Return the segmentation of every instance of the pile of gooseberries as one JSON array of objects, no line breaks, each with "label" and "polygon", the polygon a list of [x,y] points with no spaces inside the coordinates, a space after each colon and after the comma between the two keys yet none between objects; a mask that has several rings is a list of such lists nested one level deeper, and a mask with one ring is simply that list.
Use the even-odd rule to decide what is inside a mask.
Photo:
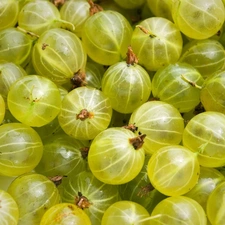
[{"label": "pile of gooseberries", "polygon": [[225,0],[0,0],[0,225],[160,225],[224,225],[225,216],[225,66]]}]

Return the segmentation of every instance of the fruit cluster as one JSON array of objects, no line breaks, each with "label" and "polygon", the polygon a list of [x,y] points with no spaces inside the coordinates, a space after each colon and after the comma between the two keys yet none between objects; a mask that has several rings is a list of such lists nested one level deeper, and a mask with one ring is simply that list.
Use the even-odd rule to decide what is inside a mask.
[{"label": "fruit cluster", "polygon": [[224,29],[225,13],[225,0],[101,0],[97,1],[85,0],[1,0],[0,5],[0,224],[15,225],[158,225],[224,225],[225,215],[225,108],[225,35]]}]

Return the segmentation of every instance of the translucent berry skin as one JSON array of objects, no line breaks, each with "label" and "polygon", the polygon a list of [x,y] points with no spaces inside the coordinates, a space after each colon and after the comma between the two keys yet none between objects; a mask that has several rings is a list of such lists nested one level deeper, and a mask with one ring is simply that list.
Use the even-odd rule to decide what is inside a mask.
[{"label": "translucent berry skin", "polygon": [[19,11],[19,2],[16,0],[1,0],[0,7],[0,30],[6,29],[7,28],[15,26],[17,22]]},{"label": "translucent berry skin", "polygon": [[29,172],[35,168],[41,159],[43,151],[43,145],[41,139],[35,130],[26,125],[19,123],[8,123],[0,126],[0,153],[1,151],[0,158],[0,174],[7,176],[17,176],[27,172]]},{"label": "translucent berry skin", "polygon": [[87,61],[86,67],[85,68],[86,78],[87,86],[90,86],[96,88],[100,90],[101,88],[101,83],[103,75],[105,71],[104,66],[100,64],[96,63],[92,61]]},{"label": "translucent berry skin", "polygon": [[[86,170],[74,176],[68,177],[70,178],[65,178],[65,182],[62,183],[62,192],[61,190],[62,201],[68,203],[72,203],[77,205],[81,208],[83,208],[83,210],[89,217],[91,221],[92,225],[97,225],[101,224],[103,214],[108,207],[112,204],[118,201],[120,198],[117,185],[110,185],[102,182],[97,179],[91,172]],[[83,205],[82,203],[82,195],[87,200]],[[82,194],[81,199],[79,199],[79,192],[81,196]]]},{"label": "translucent berry skin", "polygon": [[[110,122],[112,113],[112,108],[109,100],[100,90],[90,87],[80,87],[73,90],[66,95],[63,100],[62,104],[62,108],[58,116],[60,126],[61,126],[65,133],[74,138],[82,140],[91,140],[99,133],[107,128]],[[82,110],[86,110],[90,114],[84,119],[79,119],[79,116]]]},{"label": "translucent berry skin", "polygon": [[148,225],[149,223],[148,221],[144,222],[140,221],[143,220],[149,217],[149,214],[145,208],[141,205],[137,203],[130,201],[118,201],[110,206],[105,212],[102,221],[101,225],[115,225],[113,224],[121,225],[125,225],[123,224],[130,225],[136,224],[143,225]]},{"label": "translucent berry skin", "polygon": [[198,181],[199,176],[200,172],[200,166],[197,157],[197,155],[192,152],[188,149],[182,146],[178,145],[172,145],[163,147],[153,154],[149,160],[147,170],[148,176],[152,185],[159,191],[165,195],[170,196],[179,196],[185,194],[189,191],[195,186]]},{"label": "translucent berry skin", "polygon": [[15,64],[15,63],[5,61],[1,61],[0,64],[0,93],[5,101],[7,101],[7,96],[11,85],[16,81],[22,77],[27,75],[27,74],[24,69],[20,66]]},{"label": "translucent berry skin", "polygon": [[198,182],[192,190],[185,194],[185,196],[192,198],[192,199],[197,201],[203,208],[205,211],[206,213],[206,207],[208,199],[209,196],[212,192],[220,183],[220,182],[224,181],[224,175],[216,169],[214,168],[201,167],[200,170],[200,174]]},{"label": "translucent berry skin", "polygon": [[[171,63],[177,62],[182,52],[183,42],[181,34],[179,30],[174,23],[167,19],[160,17],[152,17],[144,20],[138,24],[135,28],[133,32],[131,40],[131,44],[132,48],[136,55],[139,60],[139,64],[145,68],[150,71],[155,71],[162,67]],[[145,30],[141,30],[140,28],[141,27]]]},{"label": "translucent berry skin", "polygon": [[225,114],[225,71],[221,70],[221,71],[216,72],[211,76],[206,79],[204,83],[200,94],[200,98],[203,105],[206,111],[213,111],[220,112],[224,114]]},{"label": "translucent berry skin", "polygon": [[110,184],[122,184],[130,181],[138,175],[141,170],[144,163],[145,155],[143,148],[135,149],[133,145],[131,144],[130,139],[137,137],[133,132],[127,129],[118,127],[109,128],[98,134],[91,144],[90,149],[88,155],[88,162],[90,169],[96,178],[105,183]]},{"label": "translucent berry skin", "polygon": [[18,224],[19,215],[19,211],[17,203],[15,201],[11,195],[7,192],[3,190],[0,190],[0,212],[1,224],[5,224],[16,225]]},{"label": "translucent berry skin", "polygon": [[147,155],[148,154],[152,154],[160,148],[172,144],[179,144],[181,141],[184,128],[184,121],[179,111],[173,106],[167,103],[160,101],[148,101],[136,109],[131,115],[129,122],[129,124],[133,124],[138,128],[135,132],[137,135],[139,132],[146,135],[144,142],[143,147]]},{"label": "translucent berry skin", "polygon": [[91,222],[89,218],[84,211],[77,206],[71,203],[60,203],[53,206],[49,209],[46,211],[41,220],[40,225],[67,225],[71,224],[80,225],[91,225]]},{"label": "translucent berry skin", "polygon": [[55,184],[51,180],[44,176],[39,174],[33,173],[26,173],[16,178],[10,185],[8,189],[9,194],[14,198],[18,206],[19,210],[19,220],[18,225],[39,225],[42,217],[45,212],[52,206],[56,204],[60,203],[61,199],[57,188]]},{"label": "translucent berry skin", "polygon": [[80,40],[76,35],[69,31],[59,28],[56,28],[45,31],[38,39],[33,48],[32,55],[32,61],[34,68],[38,74],[46,77],[50,79],[56,83],[60,85],[69,82],[72,77],[77,72],[84,69],[86,64],[86,58],[87,56],[83,48],[82,44]]},{"label": "translucent berry skin", "polygon": [[179,60],[181,62],[185,62],[191,65],[199,71],[203,77],[203,78],[207,78],[208,77],[217,71],[221,70],[223,68],[225,61],[225,53],[223,45],[218,41],[217,40],[209,39],[205,39],[203,40],[192,40],[185,45],[183,49],[182,54]]},{"label": "translucent berry skin", "polygon": [[0,59],[5,61],[14,63],[18,65],[24,66],[29,62],[32,49],[33,45],[33,41],[28,35],[21,31],[13,27],[9,27],[0,31]]},{"label": "translucent berry skin", "polygon": [[214,225],[223,225],[224,223],[225,216],[224,207],[225,189],[225,182],[223,181],[215,188],[209,196],[207,203],[206,210],[209,221]]},{"label": "translucent berry skin", "polygon": [[168,103],[172,105],[178,109],[182,113],[191,111],[193,109],[200,103],[200,93],[204,80],[202,76],[199,71],[189,64],[185,63],[178,62],[178,63],[168,65],[158,70],[154,75],[152,81],[152,93],[155,98]]},{"label": "translucent berry skin", "polygon": [[151,11],[152,11],[155,16],[160,17],[166,18],[172,21],[173,21],[171,11],[172,4],[172,0],[147,0],[147,5]]},{"label": "translucent berry skin", "polygon": [[8,106],[10,111],[17,120],[29,126],[36,127],[40,127],[45,125],[52,121],[58,114],[61,108],[61,98],[59,90],[56,84],[49,79],[41,76],[35,75],[31,75],[29,76],[25,76],[21,78],[11,85],[10,90],[8,94],[7,100]]},{"label": "translucent berry skin", "polygon": [[21,9],[19,14],[18,17],[18,26],[28,31],[35,33],[36,35],[40,35],[47,30],[48,30],[52,28],[59,28],[61,25],[60,18],[60,14],[57,8],[51,2],[45,1],[38,1],[40,2],[32,1],[34,2],[29,2],[25,4],[23,8]]},{"label": "translucent berry skin", "polygon": [[207,0],[209,1],[201,0],[196,1],[194,0],[176,0],[172,2],[172,16],[174,21],[177,26],[181,31],[183,33],[187,36],[194,39],[206,39],[212,36],[218,32],[222,26],[224,22],[225,14],[223,1],[219,0]]},{"label": "translucent berry skin", "polygon": [[5,109],[6,109],[4,100],[2,96],[1,95],[0,93],[0,124],[1,124],[4,118],[5,114]]},{"label": "translucent berry skin", "polygon": [[65,2],[60,9],[60,11],[61,19],[67,21],[71,23],[75,26],[75,29],[71,32],[74,32],[79,37],[83,36],[82,35],[82,32],[85,22],[90,16],[90,5],[87,1],[81,0],[76,0],[74,1],[65,1]]},{"label": "translucent berry skin", "polygon": [[198,153],[198,157],[200,165],[207,167],[220,167],[225,165],[225,142],[224,138],[225,130],[225,115],[219,112],[208,111],[210,112],[205,112],[198,114],[191,119],[186,126],[184,130],[183,135],[182,141],[183,145],[192,151]]},{"label": "translucent berry skin", "polygon": [[126,56],[127,49],[130,44],[130,42],[132,31],[132,27],[124,16],[116,11],[107,10],[96,13],[87,19],[84,25],[82,36],[82,41],[89,57],[93,60],[100,64],[107,65],[111,65],[124,59]]},{"label": "translucent berry skin", "polygon": [[77,174],[82,171],[86,170],[87,164],[85,157],[82,157],[82,150],[85,155],[84,149],[89,147],[89,141],[83,141],[72,138],[65,134],[61,133],[60,134],[54,135],[45,139],[44,144],[44,148],[43,155],[41,160],[35,169],[35,171],[46,176],[53,177],[57,175],[73,176]]},{"label": "translucent berry skin", "polygon": [[203,209],[199,203],[192,199],[188,197],[184,196],[175,196],[173,197],[169,197],[161,201],[154,209],[150,217],[150,219],[151,219],[152,216],[152,220],[150,220],[149,221],[151,225],[167,224],[180,225],[180,224],[191,225],[195,224],[198,225],[206,225],[207,223],[206,215]]},{"label": "translucent berry skin", "polygon": [[141,204],[150,213],[160,201],[167,197],[154,188],[150,182],[147,172],[147,167],[149,160],[151,156],[146,154],[145,158],[145,162],[140,173],[132,180],[130,182],[120,185],[119,186],[119,193],[122,201],[123,200],[132,201]]},{"label": "translucent berry skin", "polygon": [[109,98],[113,109],[121,113],[127,114],[132,112],[141,105],[147,101],[150,95],[151,91],[151,82],[149,74],[147,73],[145,69],[138,65],[129,65],[125,62],[119,62],[111,66],[110,66],[104,74],[102,80],[102,90],[105,95]]}]

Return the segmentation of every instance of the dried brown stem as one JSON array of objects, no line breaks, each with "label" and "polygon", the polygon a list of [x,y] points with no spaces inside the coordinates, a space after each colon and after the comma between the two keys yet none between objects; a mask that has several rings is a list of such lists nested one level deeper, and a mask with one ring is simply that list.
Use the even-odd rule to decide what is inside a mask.
[{"label": "dried brown stem", "polygon": [[140,190],[137,195],[140,197],[144,197],[145,196],[150,192],[153,190],[154,190],[154,188],[150,182],[148,185],[147,183],[147,185],[140,188]]},{"label": "dried brown stem", "polygon": [[138,59],[132,49],[130,45],[128,48],[127,54],[126,52],[127,57],[126,62],[128,65],[133,65],[138,63]]},{"label": "dried brown stem", "polygon": [[91,0],[88,0],[88,2],[90,6],[90,10],[88,11],[90,11],[90,15],[94,15],[94,14],[99,12],[104,10],[103,9],[100,5],[99,5],[95,3]]},{"label": "dried brown stem", "polygon": [[86,120],[88,117],[90,119],[94,117],[94,114],[90,112],[89,113],[87,109],[82,109],[79,114],[78,113],[76,119],[80,119],[82,121]]},{"label": "dried brown stem", "polygon": [[63,176],[59,175],[52,177],[47,177],[57,186],[59,186],[62,182],[63,177],[68,177],[64,175]]},{"label": "dried brown stem", "polygon": [[78,207],[82,209],[89,208],[91,204],[89,200],[84,196],[83,196],[81,192],[78,192],[78,196],[75,197],[75,203]]},{"label": "dried brown stem", "polygon": [[88,155],[89,149],[89,147],[84,147],[80,149],[81,153],[83,159],[86,159]]},{"label": "dried brown stem", "polygon": [[135,124],[131,124],[123,126],[124,128],[129,130],[133,132],[137,131],[138,127],[135,126]]},{"label": "dried brown stem", "polygon": [[51,1],[56,7],[60,7],[64,4],[66,0],[51,0]]},{"label": "dried brown stem", "polygon": [[45,43],[43,43],[42,46],[42,50],[45,50],[47,46],[48,48],[49,44]]},{"label": "dried brown stem", "polygon": [[132,138],[131,137],[130,142],[133,146],[135,150],[137,150],[141,148],[144,143],[144,139],[146,136],[147,135],[143,134],[138,136],[134,138]]},{"label": "dried brown stem", "polygon": [[78,87],[86,86],[87,84],[86,80],[86,76],[85,72],[84,72],[80,70],[79,71],[75,73],[71,79],[72,87],[72,89],[74,89]]}]

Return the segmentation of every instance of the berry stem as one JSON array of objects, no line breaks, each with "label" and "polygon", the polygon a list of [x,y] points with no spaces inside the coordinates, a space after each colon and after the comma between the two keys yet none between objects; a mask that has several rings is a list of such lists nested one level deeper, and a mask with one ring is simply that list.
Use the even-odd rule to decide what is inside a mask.
[{"label": "berry stem", "polygon": [[51,1],[56,7],[60,7],[64,4],[66,0],[51,0]]},{"label": "berry stem", "polygon": [[140,197],[144,197],[145,196],[153,190],[154,190],[154,188],[151,183],[148,184],[142,187],[141,188],[137,195]]},{"label": "berry stem", "polygon": [[65,177],[68,177],[64,175],[62,176],[58,175],[53,177],[48,177],[57,187],[62,183],[62,179]]},{"label": "berry stem", "polygon": [[86,120],[87,118],[91,118],[90,119],[94,117],[93,113],[88,112],[88,110],[86,109],[82,109],[79,114],[78,113],[76,118],[81,120],[82,121]]},{"label": "berry stem", "polygon": [[70,30],[75,31],[75,27],[73,23],[72,25],[72,23],[61,19],[58,19],[54,21],[59,22],[60,22],[64,25],[69,25],[72,29]]},{"label": "berry stem", "polygon": [[88,2],[90,6],[90,10],[88,11],[90,11],[90,15],[94,15],[94,14],[99,12],[104,10],[103,9],[100,5],[99,5],[95,3],[91,0],[88,0]]},{"label": "berry stem", "polygon": [[74,73],[73,77],[71,78],[72,88],[73,89],[77,88],[78,87],[86,86],[87,84],[86,80],[86,76],[85,72],[84,72],[80,70],[78,72]]},{"label": "berry stem", "polygon": [[129,140],[130,142],[133,146],[135,150],[137,150],[141,148],[144,143],[144,139],[146,136],[147,135],[144,134],[140,135],[134,138],[130,138]]},{"label": "berry stem", "polygon": [[189,83],[190,85],[199,89],[202,89],[202,87],[198,85],[194,82],[190,80],[187,78],[182,74],[181,76],[183,80]]},{"label": "berry stem", "polygon": [[82,158],[85,159],[87,158],[89,150],[89,147],[83,147],[79,150],[81,151]]},{"label": "berry stem", "polygon": [[135,126],[135,124],[131,124],[123,126],[123,128],[127,129],[133,132],[133,133],[138,130],[138,127]]},{"label": "berry stem", "polygon": [[36,34],[32,32],[26,30],[18,26],[16,28],[26,34],[31,35],[29,36],[39,38],[39,35]]},{"label": "berry stem", "polygon": [[78,196],[75,197],[75,203],[78,207],[82,209],[89,208],[91,204],[89,200],[84,196],[83,195],[81,192],[78,192]]},{"label": "berry stem", "polygon": [[128,48],[127,54],[126,52],[127,57],[126,62],[128,65],[129,67],[129,65],[133,65],[138,63],[138,59],[134,53],[130,45]]},{"label": "berry stem", "polygon": [[47,46],[48,48],[49,44],[45,43],[43,43],[42,46],[42,50],[45,50]]},{"label": "berry stem", "polygon": [[140,25],[135,26],[140,29],[140,30],[146,34],[148,34],[150,38],[153,38],[157,36],[142,26]]}]

